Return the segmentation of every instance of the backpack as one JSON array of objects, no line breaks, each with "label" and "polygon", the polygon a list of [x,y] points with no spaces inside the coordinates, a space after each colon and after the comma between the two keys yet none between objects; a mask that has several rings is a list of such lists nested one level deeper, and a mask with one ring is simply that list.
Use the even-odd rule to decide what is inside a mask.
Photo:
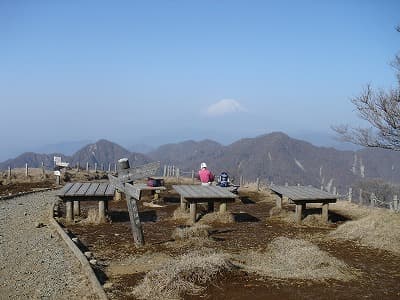
[{"label": "backpack", "polygon": [[162,179],[157,179],[149,177],[147,181],[147,186],[152,187],[157,187],[164,186],[164,180]]},{"label": "backpack", "polygon": [[226,172],[222,172],[219,177],[219,185],[222,187],[228,187],[229,185],[229,177],[227,173]]}]

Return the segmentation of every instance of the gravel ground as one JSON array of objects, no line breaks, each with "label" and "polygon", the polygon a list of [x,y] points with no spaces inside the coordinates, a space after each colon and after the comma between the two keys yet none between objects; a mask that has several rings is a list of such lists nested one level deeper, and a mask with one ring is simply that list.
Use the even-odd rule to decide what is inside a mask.
[{"label": "gravel ground", "polygon": [[[0,299],[97,299],[90,285],[81,268],[80,264],[62,239],[49,224],[49,213],[51,205],[56,200],[55,191],[49,191],[40,193],[31,194],[7,200],[0,200]],[[37,228],[38,223],[43,223],[42,227]]]}]

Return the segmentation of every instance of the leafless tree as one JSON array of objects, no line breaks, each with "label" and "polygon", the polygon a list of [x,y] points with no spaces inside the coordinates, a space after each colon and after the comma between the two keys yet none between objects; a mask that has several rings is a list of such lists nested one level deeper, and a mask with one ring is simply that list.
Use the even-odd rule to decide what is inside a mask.
[{"label": "leafless tree", "polygon": [[[397,87],[387,90],[375,90],[369,85],[362,91],[360,95],[351,99],[351,101],[355,106],[359,114],[360,118],[365,120],[370,123],[371,128],[356,128],[345,125],[333,126],[332,129],[337,132],[341,140],[368,147],[375,147],[400,151],[400,54],[397,54],[391,65],[396,70],[397,80]],[[395,29],[400,33],[400,25]]]}]

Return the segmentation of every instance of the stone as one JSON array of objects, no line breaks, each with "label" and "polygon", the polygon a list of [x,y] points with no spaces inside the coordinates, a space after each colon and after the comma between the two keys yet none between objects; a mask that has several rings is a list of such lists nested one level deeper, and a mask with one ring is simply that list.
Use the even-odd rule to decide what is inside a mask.
[{"label": "stone", "polygon": [[93,256],[92,252],[88,251],[84,252],[84,255],[89,259],[93,257]]},{"label": "stone", "polygon": [[92,265],[96,265],[97,264],[97,260],[96,259],[92,259],[88,262]]}]

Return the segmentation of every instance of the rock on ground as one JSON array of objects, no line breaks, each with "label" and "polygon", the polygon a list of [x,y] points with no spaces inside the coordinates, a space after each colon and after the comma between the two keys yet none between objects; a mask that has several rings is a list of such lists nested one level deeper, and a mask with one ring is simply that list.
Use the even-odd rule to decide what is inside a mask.
[{"label": "rock on ground", "polygon": [[39,193],[31,194],[7,200],[0,200],[0,299],[98,299],[82,270],[79,262],[54,229],[49,226],[49,215],[51,204],[56,201],[55,191],[50,191]]}]

